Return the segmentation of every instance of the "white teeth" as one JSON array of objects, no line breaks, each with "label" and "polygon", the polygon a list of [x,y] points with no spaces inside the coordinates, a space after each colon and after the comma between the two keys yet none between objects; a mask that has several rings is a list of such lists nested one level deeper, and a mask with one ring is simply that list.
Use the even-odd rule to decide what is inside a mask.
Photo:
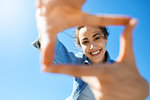
[{"label": "white teeth", "polygon": [[97,52],[92,53],[92,55],[98,54],[100,51],[95,51]]}]

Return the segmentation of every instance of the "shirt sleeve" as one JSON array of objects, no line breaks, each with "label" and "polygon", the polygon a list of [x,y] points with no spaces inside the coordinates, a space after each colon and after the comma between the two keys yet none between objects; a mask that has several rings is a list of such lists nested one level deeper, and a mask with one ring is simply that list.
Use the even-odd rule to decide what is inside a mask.
[{"label": "shirt sleeve", "polygon": [[[78,56],[73,53],[74,52],[69,52],[65,46],[57,39],[57,42],[55,48],[55,54],[53,62],[53,64],[82,64],[83,60],[82,56]],[[32,43],[32,44],[35,48],[40,49],[40,43],[38,39],[37,40]]]},{"label": "shirt sleeve", "polygon": [[69,52],[65,46],[58,40],[57,41],[55,49],[54,64],[81,64],[82,62],[82,57],[80,56],[76,56],[73,52]]},{"label": "shirt sleeve", "polygon": [[39,39],[36,39],[32,44],[35,48],[40,49],[40,44]]}]

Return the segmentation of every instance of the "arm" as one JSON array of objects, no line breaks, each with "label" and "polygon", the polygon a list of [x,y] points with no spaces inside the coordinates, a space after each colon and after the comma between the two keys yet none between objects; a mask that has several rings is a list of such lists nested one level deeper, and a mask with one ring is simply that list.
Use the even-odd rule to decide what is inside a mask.
[{"label": "arm", "polygon": [[65,46],[64,47],[63,43],[61,43],[58,39],[56,45],[55,50],[55,54],[53,63],[56,64],[75,64],[77,60],[78,61],[82,61],[82,58],[80,57],[74,56],[76,55],[72,52],[69,52]]},{"label": "arm", "polygon": [[[66,47],[61,43],[63,42],[60,42],[57,38],[57,41],[55,45],[55,55],[53,60],[53,64],[73,64],[80,63],[80,65],[82,61],[82,57],[78,56],[76,56],[73,52],[69,52]],[[41,44],[38,38],[37,40],[32,43],[34,44],[32,44],[35,48],[40,49],[40,46]]]}]

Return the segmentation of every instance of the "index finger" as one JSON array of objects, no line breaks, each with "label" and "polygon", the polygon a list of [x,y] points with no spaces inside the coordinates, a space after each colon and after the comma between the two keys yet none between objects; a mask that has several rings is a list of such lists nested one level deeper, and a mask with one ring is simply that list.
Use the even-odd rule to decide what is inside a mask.
[{"label": "index finger", "polygon": [[96,66],[80,65],[55,65],[43,66],[43,70],[44,72],[59,73],[66,74],[77,77],[88,76],[94,76],[103,77],[103,75],[109,72],[111,68],[109,68],[109,64],[101,64],[100,66],[100,64]]},{"label": "index finger", "polygon": [[134,59],[134,55],[132,41],[132,37],[133,31],[137,23],[137,20],[135,19],[131,19],[128,24],[128,25],[125,26],[125,29],[124,29],[120,39],[121,44],[120,42],[120,51],[118,59],[118,61],[124,61],[122,60],[131,62],[135,63]]},{"label": "index finger", "polygon": [[36,8],[41,8],[43,4],[42,1],[43,0],[36,0],[35,2]]},{"label": "index finger", "polygon": [[86,24],[84,25],[88,25],[93,26],[91,25],[96,26],[105,26],[116,25],[114,26],[118,25],[116,26],[123,25],[127,25],[129,22],[131,18],[127,16],[115,15],[92,15],[85,13],[84,12],[82,17],[84,22],[82,22]]}]

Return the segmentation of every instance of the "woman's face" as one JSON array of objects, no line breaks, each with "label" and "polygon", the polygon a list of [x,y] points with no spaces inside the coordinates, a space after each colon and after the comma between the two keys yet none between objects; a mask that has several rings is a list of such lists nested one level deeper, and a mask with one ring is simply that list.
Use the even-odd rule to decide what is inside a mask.
[{"label": "woman's face", "polygon": [[102,63],[104,60],[104,58],[106,50],[107,39],[104,38],[104,35],[101,30],[97,27],[86,26],[86,27],[81,28],[79,31],[79,39],[81,47],[86,56],[91,60],[93,64],[96,63]]}]

